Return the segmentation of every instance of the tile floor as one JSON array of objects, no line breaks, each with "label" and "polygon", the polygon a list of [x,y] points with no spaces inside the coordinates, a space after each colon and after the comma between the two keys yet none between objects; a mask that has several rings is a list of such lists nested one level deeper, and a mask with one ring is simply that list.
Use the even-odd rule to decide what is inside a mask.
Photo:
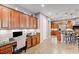
[{"label": "tile floor", "polygon": [[37,45],[33,47],[26,50],[26,52],[22,52],[22,54],[78,54],[79,53],[78,49],[78,45],[77,44],[73,45],[75,44],[66,44],[68,45],[64,44],[58,44],[56,45],[52,43],[50,39],[45,40],[44,42]]}]

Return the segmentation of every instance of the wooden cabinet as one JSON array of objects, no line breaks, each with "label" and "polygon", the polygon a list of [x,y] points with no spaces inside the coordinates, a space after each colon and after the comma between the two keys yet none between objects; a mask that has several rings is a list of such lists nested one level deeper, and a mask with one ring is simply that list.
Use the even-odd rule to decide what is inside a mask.
[{"label": "wooden cabinet", "polygon": [[22,13],[20,13],[20,28],[26,28],[26,15]]},{"label": "wooden cabinet", "polygon": [[0,28],[1,30],[1,26],[2,16],[2,6],[0,6]]},{"label": "wooden cabinet", "polygon": [[67,21],[66,28],[68,29],[72,29],[73,28],[73,24],[72,21]]},{"label": "wooden cabinet", "polygon": [[51,22],[51,29],[58,29],[59,27],[57,23]]},{"label": "wooden cabinet", "polygon": [[57,36],[58,41],[57,41],[60,45],[61,41],[61,33],[59,32],[58,31]]},{"label": "wooden cabinet", "polygon": [[57,43],[61,43],[61,33],[57,31],[52,31],[51,34],[51,36],[56,36],[57,38]]},{"label": "wooden cabinet", "polygon": [[36,17],[33,17],[33,27],[35,30],[38,26],[38,22]]},{"label": "wooden cabinet", "polygon": [[28,15],[26,15],[26,28],[29,29],[30,27],[30,16]]},{"label": "wooden cabinet", "polygon": [[29,48],[32,46],[31,39],[30,37],[26,39],[26,43],[28,49]]},{"label": "wooden cabinet", "polygon": [[37,43],[37,39],[36,35],[33,35],[32,38],[32,46],[35,46]]},{"label": "wooden cabinet", "polygon": [[2,7],[2,28],[4,28],[8,29],[9,27],[10,14],[10,9],[6,8],[7,7]]},{"label": "wooden cabinet", "polygon": [[51,34],[52,36],[56,36],[57,35],[57,31],[52,31]]},{"label": "wooden cabinet", "polygon": [[36,29],[38,26],[38,21],[36,17],[28,15],[13,9],[0,5],[0,29],[21,29],[19,28],[26,29]]},{"label": "wooden cabinet", "polygon": [[10,9],[9,9],[5,7],[0,6],[0,29],[8,29],[9,27],[10,14]]},{"label": "wooden cabinet", "polygon": [[30,16],[30,22],[29,26],[30,24],[30,29],[33,29],[33,24],[34,26],[33,21],[33,16]]},{"label": "wooden cabinet", "polygon": [[16,48],[17,42],[16,41],[14,42],[11,41],[10,43],[2,45],[1,47],[0,45],[0,54],[12,54],[14,50],[15,46]]},{"label": "wooden cabinet", "polygon": [[12,54],[13,50],[13,46],[11,45],[7,45],[0,48],[0,54]]},{"label": "wooden cabinet", "polygon": [[36,35],[33,35],[27,38],[26,40],[26,44],[27,48],[29,48],[36,45],[40,43],[40,33],[36,33]]},{"label": "wooden cabinet", "polygon": [[10,24],[10,28],[15,28],[13,29],[17,28],[16,29],[20,28],[20,13],[18,11],[12,10],[11,11],[11,17]]},{"label": "wooden cabinet", "polygon": [[40,42],[40,33],[38,33],[36,34],[37,40],[37,44],[41,43]]},{"label": "wooden cabinet", "polygon": [[32,16],[30,16],[30,28],[35,29],[37,28],[38,24],[37,25],[38,21],[37,23],[37,18]]}]

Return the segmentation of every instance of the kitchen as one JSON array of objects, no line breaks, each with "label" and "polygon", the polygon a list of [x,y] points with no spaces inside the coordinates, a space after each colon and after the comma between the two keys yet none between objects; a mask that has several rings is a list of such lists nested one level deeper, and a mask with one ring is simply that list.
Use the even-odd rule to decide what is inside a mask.
[{"label": "kitchen", "polygon": [[[39,49],[41,49],[44,50],[46,49],[43,49],[42,48],[45,46],[42,46],[43,43],[46,42],[44,45],[51,46],[46,44],[48,43],[50,44],[48,41],[51,40],[50,41],[52,46],[53,45],[59,45],[64,44],[66,45],[71,44],[69,45],[73,44],[73,46],[76,45],[75,47],[78,48],[77,45],[78,47],[78,35],[79,35],[78,31],[79,27],[78,28],[79,22],[78,20],[79,18],[78,16],[74,16],[74,13],[77,13],[78,14],[78,10],[77,12],[73,9],[74,10],[70,9],[69,9],[59,12],[62,14],[60,15],[61,14],[56,13],[56,15],[53,14],[52,12],[46,13],[48,10],[49,7],[51,10],[48,11],[54,11],[56,10],[53,10],[54,8],[56,9],[58,8],[58,5],[53,5],[54,4],[49,5],[45,4],[47,5],[41,4],[43,5],[39,4],[35,5],[34,3],[34,5],[28,4],[12,4],[14,5],[10,4],[3,4],[1,5],[0,6],[0,54],[19,54],[23,52],[25,53],[29,52],[28,53],[33,50],[34,53],[35,51],[35,49],[32,49],[32,48],[36,48],[36,49],[36,51],[38,50],[39,51]],[[72,6],[72,5],[64,5],[67,9],[68,6],[70,6],[69,8]],[[52,48],[51,47],[50,52],[43,52],[45,53],[51,53]],[[50,15],[54,15],[55,17],[49,17]],[[63,10],[65,8],[62,8],[62,5],[59,5]],[[76,5],[73,5],[75,8]],[[37,53],[39,54],[40,52],[36,52]],[[63,17],[59,17],[59,16],[59,15],[61,16]],[[53,7],[52,10],[51,7],[52,7]],[[56,18],[57,16],[58,16],[58,18]],[[40,48],[40,44],[41,46],[41,48]],[[47,49],[49,48],[47,47],[46,47]],[[42,51],[40,50],[41,52],[42,54]],[[31,11],[33,10],[34,12]],[[75,9],[77,9],[76,7]],[[77,37],[77,41],[76,39]],[[49,40],[47,41],[45,40]],[[38,47],[37,49],[36,47]],[[56,11],[57,12],[58,10]],[[41,11],[43,12],[40,12]],[[45,13],[47,14],[44,14]],[[63,16],[64,15],[66,16]],[[56,6],[56,8],[55,7]]]}]

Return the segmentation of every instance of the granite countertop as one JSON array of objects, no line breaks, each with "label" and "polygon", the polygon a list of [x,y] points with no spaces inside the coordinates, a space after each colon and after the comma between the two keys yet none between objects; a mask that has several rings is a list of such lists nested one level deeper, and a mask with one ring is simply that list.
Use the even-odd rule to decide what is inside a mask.
[{"label": "granite countertop", "polygon": [[15,39],[11,39],[10,41],[9,39],[9,42],[1,44],[0,43],[0,47],[10,44],[14,43],[15,42],[17,41]]}]

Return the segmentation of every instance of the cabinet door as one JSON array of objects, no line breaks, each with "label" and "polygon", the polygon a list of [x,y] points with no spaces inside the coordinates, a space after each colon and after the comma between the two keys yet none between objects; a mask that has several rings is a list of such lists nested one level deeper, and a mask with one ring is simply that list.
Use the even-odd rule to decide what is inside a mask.
[{"label": "cabinet door", "polygon": [[8,29],[9,28],[9,24],[10,14],[10,9],[6,8],[7,7],[2,7],[2,28],[7,28]]},{"label": "cabinet door", "polygon": [[38,32],[37,37],[37,44],[41,43],[40,42],[40,34]]},{"label": "cabinet door", "polygon": [[27,48],[30,48],[32,46],[31,42],[31,38],[28,38],[27,41]]},{"label": "cabinet door", "polygon": [[36,45],[37,43],[37,39],[36,35],[33,35],[32,38],[32,46]]},{"label": "cabinet door", "polygon": [[13,50],[13,46],[11,45],[7,45],[6,48],[6,53],[8,54],[12,54]]},{"label": "cabinet door", "polygon": [[16,29],[20,28],[20,13],[18,11],[12,10],[11,11],[11,18],[10,23],[11,21],[10,26],[11,24],[10,28],[18,28]]},{"label": "cabinet door", "polygon": [[73,28],[73,24],[72,21],[67,21],[66,29],[67,28],[68,29],[72,29]]},{"label": "cabinet door", "polygon": [[27,29],[30,28],[30,16],[28,15],[26,15],[26,27]]},{"label": "cabinet door", "polygon": [[33,29],[33,24],[34,26],[33,20],[33,16],[30,16],[30,29]]},{"label": "cabinet door", "polygon": [[0,54],[12,54],[13,50],[13,46],[11,45],[7,45],[0,48]]},{"label": "cabinet door", "polygon": [[0,6],[0,28],[1,30],[1,26],[2,14],[2,6]]},{"label": "cabinet door", "polygon": [[6,54],[5,49],[6,49],[5,46],[4,47],[0,47],[0,54]]},{"label": "cabinet door", "polygon": [[30,28],[32,29],[36,29],[38,25],[37,18],[32,16],[30,16]]},{"label": "cabinet door", "polygon": [[33,28],[36,29],[38,25],[37,18],[35,17],[33,17]]},{"label": "cabinet door", "polygon": [[51,29],[58,29],[59,27],[57,23],[51,22]]},{"label": "cabinet door", "polygon": [[20,13],[20,28],[26,28],[26,16],[24,14]]}]

